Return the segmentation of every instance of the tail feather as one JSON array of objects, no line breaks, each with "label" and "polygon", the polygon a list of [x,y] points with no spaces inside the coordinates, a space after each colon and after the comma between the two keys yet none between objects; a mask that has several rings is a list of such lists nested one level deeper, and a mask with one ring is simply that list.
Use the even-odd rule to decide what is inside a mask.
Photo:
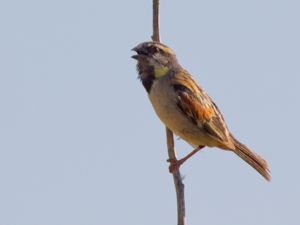
[{"label": "tail feather", "polygon": [[268,181],[272,180],[271,179],[270,171],[269,170],[267,161],[265,160],[260,156],[251,150],[232,136],[232,138],[234,142],[235,148],[233,151],[241,158],[251,166],[257,171]]}]

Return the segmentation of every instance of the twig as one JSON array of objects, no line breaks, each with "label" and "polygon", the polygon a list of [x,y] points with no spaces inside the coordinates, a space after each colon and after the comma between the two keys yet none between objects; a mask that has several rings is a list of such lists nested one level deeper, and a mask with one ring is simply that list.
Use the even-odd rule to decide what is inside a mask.
[{"label": "twig", "polygon": [[[185,214],[185,206],[184,189],[184,185],[182,182],[182,178],[179,169],[173,173],[173,178],[176,191],[177,201],[177,215],[178,220],[177,224],[180,225],[186,225]],[[152,40],[155,41],[160,42],[159,25],[159,0],[153,0],[153,31]],[[176,153],[174,147],[174,143],[173,134],[166,126],[166,134],[168,151],[168,155],[169,159],[176,159]]]},{"label": "twig", "polygon": [[160,42],[159,23],[159,0],[153,0],[153,32],[152,39],[153,41]]},{"label": "twig", "polygon": [[[182,182],[182,178],[179,169],[173,173],[173,178],[176,191],[177,201],[177,220],[178,225],[186,225],[185,214],[185,204],[184,189],[184,185]],[[174,149],[174,143],[173,134],[166,126],[166,135],[167,139],[168,153],[169,159],[176,159],[176,153]]]}]

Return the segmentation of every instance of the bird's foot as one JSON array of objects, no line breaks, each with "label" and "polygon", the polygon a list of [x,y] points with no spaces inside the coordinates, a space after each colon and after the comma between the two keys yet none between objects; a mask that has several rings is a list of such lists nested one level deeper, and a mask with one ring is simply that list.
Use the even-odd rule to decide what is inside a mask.
[{"label": "bird's foot", "polygon": [[175,159],[177,158],[171,159],[169,159],[166,161],[170,163],[169,168],[169,172],[172,173],[176,172],[180,167],[183,163],[196,153],[205,147],[206,146],[198,146],[197,148],[193,150],[193,151],[183,158],[179,160]]},{"label": "bird's foot", "polygon": [[170,163],[169,168],[169,172],[172,173],[176,172],[183,163],[185,161],[174,159],[169,159],[166,161]]}]

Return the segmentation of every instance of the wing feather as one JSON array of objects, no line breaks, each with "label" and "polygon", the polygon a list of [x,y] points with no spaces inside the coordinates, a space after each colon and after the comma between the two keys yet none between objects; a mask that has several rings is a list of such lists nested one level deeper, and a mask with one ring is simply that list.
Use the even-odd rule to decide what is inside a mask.
[{"label": "wing feather", "polygon": [[216,140],[223,143],[228,143],[230,139],[229,132],[223,117],[215,104],[212,100],[197,84],[188,73],[183,73],[178,76],[174,76],[172,80],[172,84],[174,89],[178,96],[178,101],[177,105],[184,114],[195,124],[200,128],[205,130],[208,134]]}]

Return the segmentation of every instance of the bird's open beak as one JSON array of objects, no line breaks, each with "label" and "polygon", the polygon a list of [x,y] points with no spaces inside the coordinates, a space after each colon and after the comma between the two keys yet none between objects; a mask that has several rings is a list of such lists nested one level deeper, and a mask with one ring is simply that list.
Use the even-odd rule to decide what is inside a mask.
[{"label": "bird's open beak", "polygon": [[138,54],[131,56],[133,59],[139,60],[141,57],[146,56],[147,56],[147,53],[145,49],[143,48],[134,47],[132,50],[131,48],[131,50],[136,52]]},{"label": "bird's open beak", "polygon": [[[134,58],[132,59],[138,60],[139,56],[137,53],[136,55],[132,55],[131,58]],[[137,47],[134,47],[134,48],[130,50],[133,51],[137,52]]]}]

